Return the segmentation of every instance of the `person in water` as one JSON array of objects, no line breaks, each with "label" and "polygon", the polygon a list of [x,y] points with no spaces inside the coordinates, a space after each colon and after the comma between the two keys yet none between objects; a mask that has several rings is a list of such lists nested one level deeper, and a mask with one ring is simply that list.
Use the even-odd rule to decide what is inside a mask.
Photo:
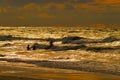
[{"label": "person in water", "polygon": [[36,50],[36,45],[33,45],[32,48],[32,50]]},{"label": "person in water", "polygon": [[27,50],[30,50],[30,45],[28,43],[27,48]]},{"label": "person in water", "polygon": [[50,39],[49,42],[49,48],[53,47],[54,46],[53,42],[54,43],[53,39]]}]

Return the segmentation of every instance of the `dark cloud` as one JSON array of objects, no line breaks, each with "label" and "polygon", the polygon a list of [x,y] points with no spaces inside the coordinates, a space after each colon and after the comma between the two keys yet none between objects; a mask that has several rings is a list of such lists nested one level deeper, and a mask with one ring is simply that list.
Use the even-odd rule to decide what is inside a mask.
[{"label": "dark cloud", "polygon": [[27,24],[32,25],[49,24],[70,24],[86,24],[103,23],[118,23],[118,25],[120,20],[119,18],[120,14],[119,16],[120,10],[119,12],[120,7],[119,3],[120,1],[118,0],[0,0],[0,18],[1,16],[0,22],[1,26],[2,24],[11,25],[20,25]]},{"label": "dark cloud", "polygon": [[14,6],[22,6],[29,3],[34,3],[41,4],[42,6],[42,4],[55,3],[63,3],[67,2],[72,3],[87,3],[95,1],[93,0],[0,0],[0,4],[5,5],[9,5],[7,4]]},{"label": "dark cloud", "polygon": [[65,10],[74,10],[75,9],[74,6],[68,4],[66,5],[65,6]]},{"label": "dark cloud", "polygon": [[96,0],[72,0],[73,2],[80,3],[91,3],[95,1]]},{"label": "dark cloud", "polygon": [[29,3],[40,3],[41,0],[0,0],[0,4],[3,5],[18,6],[22,6]]}]

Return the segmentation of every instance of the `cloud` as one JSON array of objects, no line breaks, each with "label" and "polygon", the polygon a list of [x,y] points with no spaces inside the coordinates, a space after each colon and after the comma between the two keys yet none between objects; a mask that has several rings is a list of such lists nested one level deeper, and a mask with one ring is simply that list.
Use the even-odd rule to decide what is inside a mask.
[{"label": "cloud", "polygon": [[[0,21],[2,25],[3,23],[3,18],[5,23],[6,22],[11,23],[8,21],[12,20],[13,22],[13,24],[19,24],[18,22],[14,23],[16,20],[16,18],[20,20],[17,21],[24,21],[20,23],[40,24],[39,22],[40,20],[41,24],[43,23],[47,24],[45,23],[62,23],[66,24],[73,23],[86,23],[84,24],[91,23],[119,23],[120,5],[120,0],[0,0],[0,14],[6,14],[4,15],[0,15],[1,19]],[[49,20],[51,21],[48,21]]]},{"label": "cloud", "polygon": [[1,0],[1,1],[6,3],[10,1],[8,0]]},{"label": "cloud", "polygon": [[18,7],[21,12],[26,11],[31,11],[29,12],[34,13],[37,12],[35,13],[42,12],[46,12],[59,11],[63,10],[66,6],[68,4],[64,3],[48,3],[40,5],[41,4],[33,3],[30,3],[26,4],[22,6]]},{"label": "cloud", "polygon": [[73,4],[74,3],[78,3],[81,4],[94,2],[94,0],[71,0]]},{"label": "cloud", "polygon": [[17,18],[21,20],[25,19],[25,17],[23,16],[18,16]]},{"label": "cloud", "polygon": [[42,13],[37,16],[40,18],[54,18],[55,16],[50,15],[46,13]]},{"label": "cloud", "polygon": [[120,4],[120,0],[95,0],[94,3],[96,4],[105,5],[109,4],[107,5],[112,4]]},{"label": "cloud", "polygon": [[[112,7],[112,10],[114,6],[120,4],[120,0],[16,0],[14,1],[9,1],[12,5],[13,4],[12,6],[15,5],[20,8],[22,9],[20,10],[27,11],[39,12],[44,11],[42,12],[47,11],[47,12],[58,11],[62,11],[62,10],[66,11],[73,10],[77,10],[75,9],[80,10],[82,8],[96,11],[101,12],[106,12],[108,10],[108,6]],[[5,0],[4,2],[8,2],[8,1],[9,0]]]},{"label": "cloud", "polygon": [[52,4],[58,8],[64,8],[65,6],[65,4],[61,3],[57,3],[59,4]]},{"label": "cloud", "polygon": [[7,13],[8,12],[8,8],[0,7],[0,13]]},{"label": "cloud", "polygon": [[25,5],[24,5],[22,9],[25,10],[32,10],[30,9],[40,10],[42,8],[40,6],[35,3],[29,3]]},{"label": "cloud", "polygon": [[[74,3],[71,4],[74,8],[78,10],[83,9],[92,10],[96,12],[101,12],[99,13],[103,12],[101,13],[112,12],[120,12],[118,9],[120,9],[120,0],[93,0],[89,1],[91,0],[86,0],[82,2],[83,1],[78,0],[75,0],[79,3],[76,3],[74,6]],[[77,1],[81,1],[79,2]]]},{"label": "cloud", "polygon": [[[23,5],[18,7],[13,7],[15,8],[17,8],[13,10],[15,10],[19,9],[19,11],[20,12],[16,14],[27,16],[29,16],[36,17],[34,16],[39,14],[39,17],[49,18],[53,18],[55,16],[50,16],[53,15],[58,15],[58,17],[61,13],[62,11],[63,15],[69,13],[70,11],[73,12],[83,12],[83,14],[85,10],[86,10],[85,14],[88,10],[88,12],[94,12],[98,14],[99,13],[107,13],[112,12],[110,13],[117,12],[115,13],[119,12],[120,5],[118,4],[119,0],[116,0],[114,3],[113,0],[34,0],[36,1],[32,0],[28,1],[29,0],[25,1],[22,2],[27,3]],[[49,15],[47,14],[45,14],[46,12],[52,15]],[[43,15],[40,13],[45,13]],[[103,3],[106,3],[104,6]],[[39,3],[36,2],[40,1],[39,2]],[[117,4],[112,4],[115,3]],[[108,4],[109,2],[109,6]],[[18,11],[15,11],[17,12],[18,12]],[[44,16],[41,16],[42,15]]]},{"label": "cloud", "polygon": [[66,4],[64,3],[55,3],[51,2],[53,3],[49,3],[42,5],[42,9],[51,9],[51,7],[53,7],[57,9],[64,9],[64,8]]}]

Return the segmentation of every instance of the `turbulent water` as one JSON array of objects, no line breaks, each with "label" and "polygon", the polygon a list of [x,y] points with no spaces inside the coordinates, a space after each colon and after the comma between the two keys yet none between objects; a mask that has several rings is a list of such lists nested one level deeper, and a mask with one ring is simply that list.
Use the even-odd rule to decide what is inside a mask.
[{"label": "turbulent water", "polygon": [[[120,36],[120,31],[115,29],[96,29],[92,28],[92,29],[77,27],[65,27],[67,28],[59,27],[58,28],[52,27],[17,27],[19,28],[13,27],[0,27],[1,32],[0,33],[0,64],[2,65],[0,70],[1,75],[8,74],[8,76],[15,75],[17,72],[17,76],[20,74],[25,74],[28,72],[31,74],[25,76],[27,76],[33,75],[33,77],[32,78],[39,75],[38,79],[41,76],[45,77],[50,78],[52,78],[52,80],[59,80],[57,79],[64,80],[75,80],[73,79],[79,80],[80,76],[82,75],[87,76],[92,79],[88,79],[90,80],[119,80],[119,76],[112,75],[111,77],[111,74],[115,74],[120,75]],[[36,50],[27,50],[26,48],[28,44],[31,46],[35,44],[36,42],[38,46]],[[53,39],[54,41],[54,46],[48,49],[47,46],[49,46],[49,39]],[[72,77],[68,78],[66,74],[56,74],[57,73],[65,73],[63,72],[72,73],[76,73],[74,74],[67,74]],[[108,74],[99,74],[95,75],[94,73],[88,73],[90,72],[95,72],[106,73]],[[42,73],[40,72],[42,68],[41,67],[48,67],[47,69],[43,68]],[[84,77],[80,79],[82,80],[86,80],[86,78]],[[34,73],[32,73],[28,70],[33,70]],[[87,71],[86,73],[82,72],[82,73],[79,71]],[[60,68],[56,70],[51,70],[56,68]],[[61,69],[67,69],[67,71],[65,70],[61,71]],[[55,74],[51,74],[49,73],[54,72],[55,72]],[[12,69],[11,66],[15,66]],[[47,75],[51,75],[51,76],[47,76]],[[106,77],[102,76],[106,75]],[[51,77],[53,76],[57,76],[55,77]],[[25,68],[25,73],[24,71]],[[45,73],[47,72],[48,74]],[[100,78],[95,78],[98,77]]]}]

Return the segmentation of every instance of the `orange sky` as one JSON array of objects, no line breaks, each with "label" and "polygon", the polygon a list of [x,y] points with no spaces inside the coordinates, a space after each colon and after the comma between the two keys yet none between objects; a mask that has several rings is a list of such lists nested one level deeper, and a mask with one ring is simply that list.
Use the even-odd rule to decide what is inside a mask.
[{"label": "orange sky", "polygon": [[119,24],[120,18],[120,0],[0,0],[0,25],[29,25],[31,26],[44,24],[42,25],[52,25],[56,24],[65,25],[72,24],[70,25],[83,24]]}]

